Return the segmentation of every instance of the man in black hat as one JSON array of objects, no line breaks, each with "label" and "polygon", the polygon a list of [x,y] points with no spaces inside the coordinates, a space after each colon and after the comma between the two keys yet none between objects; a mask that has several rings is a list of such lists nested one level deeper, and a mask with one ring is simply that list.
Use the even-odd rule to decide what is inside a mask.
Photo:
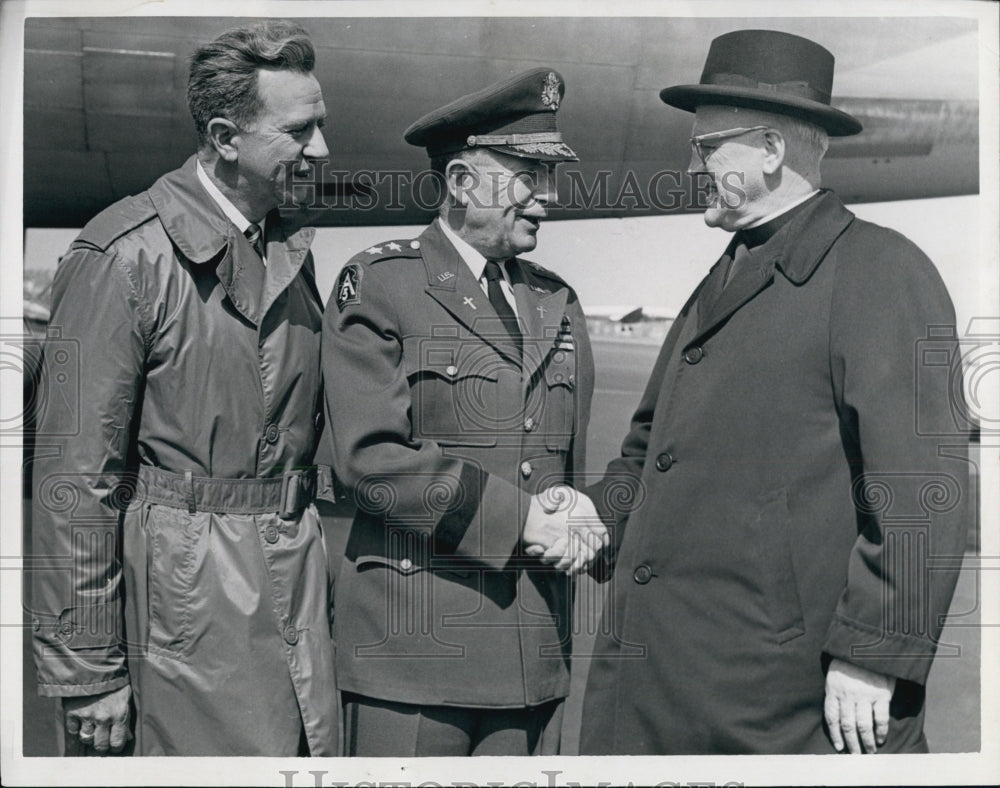
[{"label": "man in black hat", "polygon": [[445,189],[439,216],[419,238],[385,242],[360,252],[343,267],[325,316],[322,356],[337,475],[352,489],[357,508],[336,593],[337,680],[344,699],[347,755],[522,755],[557,752],[563,698],[568,694],[572,574],[583,569],[608,537],[587,500],[574,502],[567,485],[582,471],[594,368],[584,317],[575,293],[558,276],[519,256],[534,249],[540,223],[555,197],[555,163],[577,159],[556,128],[555,115],[565,90],[559,73],[540,67],[455,101],[415,122],[404,135],[409,143],[426,147]]},{"label": "man in black hat", "polygon": [[922,730],[924,686],[953,589],[968,527],[965,449],[922,434],[920,426],[950,417],[947,377],[922,376],[918,348],[932,336],[935,351],[956,359],[953,305],[932,263],[904,236],[857,219],[833,193],[820,188],[820,165],[829,137],[860,132],[858,121],[830,106],[834,56],[812,41],[783,33],[753,30],[730,33],[713,41],[700,84],[667,88],[659,94],[666,103],[695,113],[690,172],[712,180],[705,223],[735,233],[726,251],[682,309],[662,349],[619,459],[612,462],[604,479],[631,477],[636,486],[632,513],[611,511],[601,482],[587,491],[613,529],[614,588],[595,650],[585,702],[581,751],[586,754],[801,753],[924,751],[928,746]]}]

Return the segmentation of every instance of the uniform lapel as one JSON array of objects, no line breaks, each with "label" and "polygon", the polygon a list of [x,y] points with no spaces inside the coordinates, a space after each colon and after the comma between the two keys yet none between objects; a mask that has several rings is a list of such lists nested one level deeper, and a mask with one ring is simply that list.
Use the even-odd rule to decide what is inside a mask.
[{"label": "uniform lapel", "polygon": [[529,381],[555,345],[561,328],[568,296],[566,288],[553,289],[550,282],[532,276],[529,263],[518,259],[509,267],[519,320],[524,330],[523,361],[523,379]]},{"label": "uniform lapel", "polygon": [[426,292],[450,313],[465,328],[488,343],[510,360],[519,363],[516,353],[512,352],[509,335],[465,261],[439,228],[436,222],[430,225],[419,238],[420,247],[428,277]]}]

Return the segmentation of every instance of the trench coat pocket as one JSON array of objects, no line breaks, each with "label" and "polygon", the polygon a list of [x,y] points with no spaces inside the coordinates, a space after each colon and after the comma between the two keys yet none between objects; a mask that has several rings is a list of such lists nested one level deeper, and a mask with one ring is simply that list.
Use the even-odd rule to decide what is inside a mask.
[{"label": "trench coat pocket", "polygon": [[193,589],[197,558],[197,542],[209,513],[200,513],[193,516],[172,507],[149,503],[146,508],[144,527],[146,534],[147,568],[148,644],[151,651],[182,657],[189,652],[193,627]]},{"label": "trench coat pocket", "polygon": [[449,347],[434,346],[432,339],[425,344],[414,338],[404,349],[404,362],[411,393],[411,417],[413,437],[431,440],[443,445],[480,446],[496,446],[499,415],[498,357],[494,354],[476,354]]},{"label": "trench coat pocket", "polygon": [[794,537],[789,514],[786,491],[781,489],[766,493],[760,499],[755,525],[755,536],[761,561],[762,575],[761,580],[765,596],[767,608],[779,645],[805,634],[805,624],[800,601],[792,557],[791,544]]}]

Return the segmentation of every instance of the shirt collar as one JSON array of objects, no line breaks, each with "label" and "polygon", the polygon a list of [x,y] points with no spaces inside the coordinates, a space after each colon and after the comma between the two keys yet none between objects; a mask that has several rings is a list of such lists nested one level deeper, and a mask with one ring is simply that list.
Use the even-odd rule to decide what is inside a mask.
[{"label": "shirt collar", "polygon": [[240,232],[245,234],[251,223],[218,188],[205,171],[200,161],[196,159],[196,170],[198,179],[229,220],[233,223]]},{"label": "shirt collar", "polygon": [[[438,218],[438,223],[446,238],[450,241],[469,268],[477,281],[481,280],[483,276],[487,259],[473,247],[465,241],[442,219]],[[499,266],[503,279],[509,283],[508,273],[504,264]]]}]

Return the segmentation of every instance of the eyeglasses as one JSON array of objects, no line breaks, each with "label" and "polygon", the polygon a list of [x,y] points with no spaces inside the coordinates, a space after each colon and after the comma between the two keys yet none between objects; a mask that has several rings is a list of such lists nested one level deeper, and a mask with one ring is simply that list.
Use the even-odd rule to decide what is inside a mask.
[{"label": "eyeglasses", "polygon": [[698,135],[690,138],[690,143],[694,151],[698,156],[703,166],[707,166],[707,159],[715,149],[715,147],[704,148],[702,143],[729,139],[744,135],[755,131],[766,130],[769,126],[759,125],[751,127],[742,127]]}]

